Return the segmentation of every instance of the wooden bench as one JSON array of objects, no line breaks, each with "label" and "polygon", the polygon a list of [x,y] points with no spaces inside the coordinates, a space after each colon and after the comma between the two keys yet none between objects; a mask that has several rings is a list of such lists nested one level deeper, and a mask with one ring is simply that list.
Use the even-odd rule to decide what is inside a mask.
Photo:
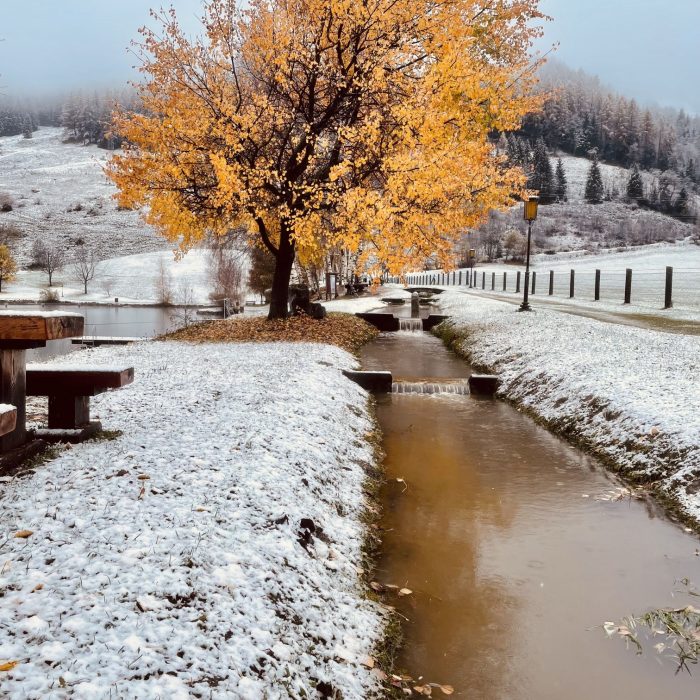
[{"label": "wooden bench", "polygon": [[28,365],[26,371],[26,395],[31,396],[49,396],[48,429],[35,430],[36,436],[49,441],[59,441],[80,442],[97,433],[102,427],[99,421],[90,421],[89,410],[89,397],[114,389],[120,388],[134,381],[134,367],[107,368],[36,365]]}]

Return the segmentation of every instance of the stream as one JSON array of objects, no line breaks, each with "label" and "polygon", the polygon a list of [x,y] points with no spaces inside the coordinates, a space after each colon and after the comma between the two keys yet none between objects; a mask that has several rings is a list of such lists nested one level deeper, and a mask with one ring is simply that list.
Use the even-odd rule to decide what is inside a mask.
[{"label": "stream", "polygon": [[[454,686],[454,696],[476,700],[600,700],[629,698],[651,700],[700,697],[700,666],[678,672],[674,657],[658,655],[652,646],[663,639],[642,637],[645,652],[638,656],[618,635],[607,639],[601,624],[660,607],[700,606],[681,580],[688,579],[700,590],[700,542],[668,519],[651,499],[618,498],[622,486],[602,465],[541,427],[509,405],[498,400],[447,394],[394,393],[377,397],[377,416],[384,435],[386,483],[383,489],[383,552],[376,577],[379,581],[412,589],[411,595],[386,599],[407,619],[403,623],[405,640],[397,666],[416,679]],[[403,380],[468,377],[471,368],[444,347],[439,339],[425,333],[383,334],[363,350],[362,363],[366,370],[390,370]]]}]

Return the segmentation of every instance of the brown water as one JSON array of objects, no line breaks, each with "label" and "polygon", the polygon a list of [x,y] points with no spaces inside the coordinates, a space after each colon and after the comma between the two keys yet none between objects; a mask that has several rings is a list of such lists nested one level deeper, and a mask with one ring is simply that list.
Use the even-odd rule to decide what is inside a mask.
[{"label": "brown water", "polygon": [[[659,640],[647,641],[642,657],[627,649],[620,638],[607,638],[598,625],[660,606],[698,605],[698,598],[691,598],[679,580],[688,577],[700,589],[700,541],[666,519],[651,501],[597,501],[620,485],[599,464],[557,438],[503,402],[466,396],[395,394],[378,399],[378,415],[385,437],[387,484],[384,489],[383,552],[378,580],[411,588],[414,595],[390,601],[409,619],[404,624],[406,641],[399,665],[416,678],[454,685],[456,696],[474,699],[582,700],[700,698],[700,667],[675,675],[675,661],[659,657],[651,647]],[[364,351],[363,362],[365,369],[390,369],[404,377],[465,376],[469,369],[431,336],[398,334],[381,337]]]}]

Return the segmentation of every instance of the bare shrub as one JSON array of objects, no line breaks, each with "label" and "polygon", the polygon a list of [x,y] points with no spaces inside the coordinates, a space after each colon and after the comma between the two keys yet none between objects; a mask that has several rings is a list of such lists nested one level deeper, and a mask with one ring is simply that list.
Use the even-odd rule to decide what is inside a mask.
[{"label": "bare shrub", "polygon": [[58,290],[53,288],[49,288],[42,290],[40,294],[40,301],[43,303],[58,303],[59,299]]},{"label": "bare shrub", "polygon": [[19,241],[24,235],[24,233],[17,225],[9,223],[0,223],[0,245],[9,245],[14,242]]},{"label": "bare shrub", "polygon": [[241,302],[243,277],[242,263],[243,253],[234,247],[230,246],[217,246],[209,249],[209,273],[211,286],[210,299],[215,302],[221,302],[225,299],[230,299],[237,307]]},{"label": "bare shrub", "polygon": [[158,274],[156,279],[155,286],[156,297],[159,303],[163,305],[172,305],[174,297],[172,276],[170,271],[165,264],[163,258],[160,258]]},{"label": "bare shrub", "polygon": [[5,193],[0,193],[0,212],[10,212],[13,210],[15,203],[13,199],[9,194]]}]

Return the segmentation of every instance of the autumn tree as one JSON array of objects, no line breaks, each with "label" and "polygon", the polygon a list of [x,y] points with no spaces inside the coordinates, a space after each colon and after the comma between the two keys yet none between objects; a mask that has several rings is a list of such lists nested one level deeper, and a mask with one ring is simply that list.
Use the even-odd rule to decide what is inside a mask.
[{"label": "autumn tree", "polygon": [[289,281],[295,259],[308,260],[333,247],[363,252],[364,263],[400,272],[411,263],[432,256],[448,264],[454,244],[468,228],[479,224],[491,208],[505,208],[525,184],[519,167],[509,166],[487,140],[490,133],[517,130],[523,116],[539,104],[531,94],[536,64],[529,55],[532,40],[540,34],[538,0],[254,0],[242,7],[232,0],[210,0],[204,7],[204,36],[191,39],[181,30],[174,11],[153,14],[161,26],[157,30],[142,29],[143,83],[138,87],[143,113],[120,112],[115,118],[116,129],[130,146],[113,160],[109,169],[123,207],[143,207],[145,219],[184,251],[204,237],[244,226],[276,258],[269,318],[286,317]]},{"label": "autumn tree", "polygon": [[0,291],[2,291],[2,283],[12,281],[16,278],[17,266],[16,262],[7,245],[1,244],[0,247]]}]

